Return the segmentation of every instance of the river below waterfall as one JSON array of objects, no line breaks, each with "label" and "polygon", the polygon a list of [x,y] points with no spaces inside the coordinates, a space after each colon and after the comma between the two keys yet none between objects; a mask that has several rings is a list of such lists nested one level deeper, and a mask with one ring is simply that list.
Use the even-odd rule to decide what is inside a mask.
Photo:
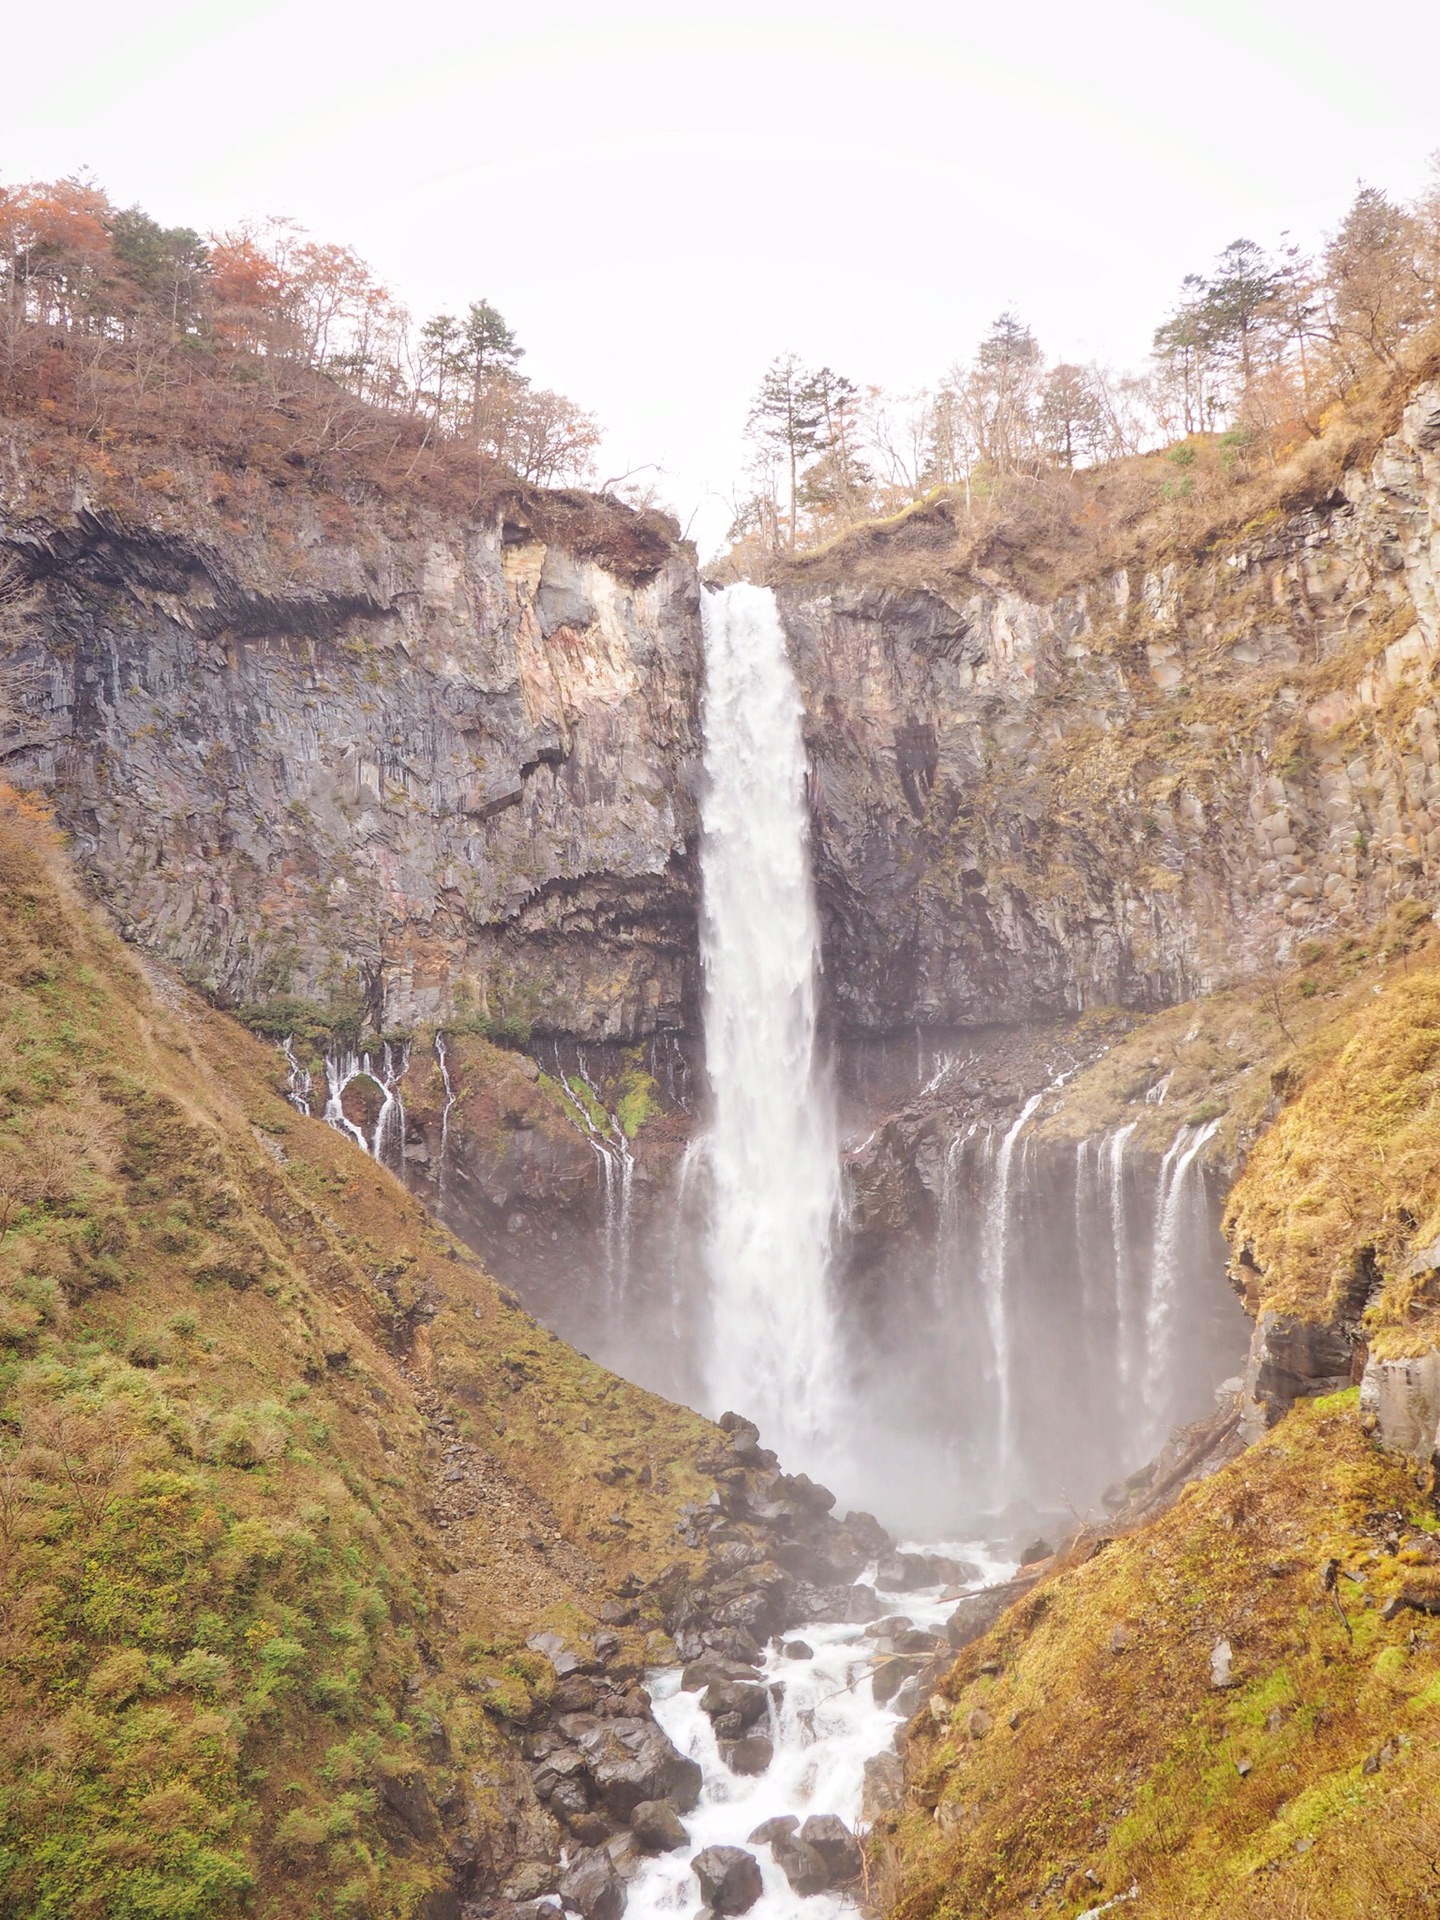
[{"label": "river below waterfall", "polygon": [[[691,1860],[704,1848],[732,1845],[750,1852],[760,1866],[764,1891],[750,1911],[757,1920],[832,1920],[855,1901],[855,1887],[802,1896],[794,1891],[768,1845],[749,1838],[761,1824],[787,1815],[802,1823],[811,1815],[836,1815],[852,1832],[863,1827],[866,1762],[892,1749],[898,1729],[916,1708],[912,1688],[877,1704],[871,1676],[889,1658],[884,1645],[909,1628],[941,1635],[956,1603],[956,1589],[937,1586],[905,1592],[876,1589],[883,1614],[868,1624],[817,1623],[788,1631],[767,1647],[758,1680],[774,1690],[767,1730],[775,1755],[763,1774],[738,1775],[726,1765],[699,1690],[685,1690],[680,1668],[658,1669],[648,1677],[655,1717],[678,1749],[700,1765],[704,1780],[699,1802],[685,1819],[690,1845],[644,1860],[628,1885],[627,1920],[667,1920],[694,1914],[703,1902]],[[976,1573],[975,1586],[1009,1579],[1015,1567],[976,1542],[907,1548],[967,1563]],[[874,1567],[859,1576],[858,1586],[874,1585]]]}]

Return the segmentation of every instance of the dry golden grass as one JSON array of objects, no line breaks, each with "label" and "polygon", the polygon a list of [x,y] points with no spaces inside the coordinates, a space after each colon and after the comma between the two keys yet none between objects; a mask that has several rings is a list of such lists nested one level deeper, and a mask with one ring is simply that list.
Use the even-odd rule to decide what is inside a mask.
[{"label": "dry golden grass", "polygon": [[[697,1461],[715,1437],[706,1423],[617,1380],[537,1327],[386,1171],[284,1101],[277,1053],[168,982],[164,999],[79,896],[39,809],[0,795],[0,1727],[0,1914],[28,1920],[352,1913],[407,1920],[446,1871],[439,1839],[421,1843],[388,1813],[379,1787],[387,1768],[413,1771],[437,1801],[458,1794],[482,1857],[498,1849],[508,1723],[530,1712],[545,1671],[520,1643],[544,1621],[581,1634],[624,1575],[642,1585],[685,1556],[674,1539],[678,1504],[713,1490]],[[444,1445],[470,1448],[472,1512],[450,1507]]]},{"label": "dry golden grass", "polygon": [[[1435,1801],[1440,1773],[1440,1628],[1414,1610],[1383,1619],[1385,1600],[1434,1576],[1436,1520],[1407,1467],[1361,1437],[1350,1394],[1300,1407],[1263,1441],[1210,1480],[1190,1487],[1170,1514],[1040,1586],[958,1661],[943,1687],[944,1726],[929,1712],[911,1725],[909,1806],[881,1839],[895,1887],[895,1920],[964,1920],[1038,1912],[1070,1916],[1138,1883],[1138,1912],[1162,1920],[1319,1913],[1340,1920],[1395,1920],[1440,1909]],[[1211,1651],[1222,1637],[1232,1646],[1234,1685],[1223,1692],[1211,1684]]]}]

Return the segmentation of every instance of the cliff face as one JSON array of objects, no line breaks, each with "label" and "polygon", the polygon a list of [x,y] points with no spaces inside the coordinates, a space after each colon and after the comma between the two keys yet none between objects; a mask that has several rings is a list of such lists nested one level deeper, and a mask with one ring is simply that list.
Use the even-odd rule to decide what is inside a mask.
[{"label": "cliff face", "polygon": [[[335,509],[302,493],[248,540],[211,514],[156,516],[148,529],[98,512],[0,517],[0,755],[12,780],[46,787],[123,927],[229,1002],[357,997],[375,1026],[410,1027],[475,1012],[583,1037],[632,1038],[694,1021],[697,958],[692,845],[701,661],[697,579],[687,551],[655,537],[617,561],[517,503],[470,522],[432,510]],[[1428,684],[1440,643],[1440,386],[1417,390],[1398,429],[1325,505],[1253,527],[1236,544],[1131,569],[1046,600],[936,569],[928,584],[900,545],[857,579],[799,572],[779,592],[805,700],[828,991],[842,1033],[1036,1020],[1111,1002],[1143,1008],[1187,998],[1284,961],[1304,942],[1376,921],[1396,898],[1432,892],[1440,859],[1440,715]]]},{"label": "cliff face", "polygon": [[482,525],[415,515],[398,528],[374,513],[329,539],[318,506],[305,502],[263,543],[133,529],[83,510],[70,523],[0,518],[2,583],[0,754],[12,781],[45,787],[123,929],[231,1004],[291,995],[321,1003],[358,998],[375,1027],[407,1027],[472,1011],[589,1035],[632,1036],[683,1019],[696,943],[689,843],[700,652],[697,581],[685,552],[662,544],[625,570],[554,544],[519,509]]},{"label": "cliff face", "polygon": [[828,937],[827,984],[847,1030],[1028,1020],[1109,1003],[1148,1007],[1190,997],[1285,960],[1300,943],[1374,922],[1397,897],[1432,894],[1440,871],[1440,715],[1430,683],[1440,628],[1440,387],[1417,391],[1398,430],[1326,505],[1265,525],[1202,558],[1132,569],[1043,603],[993,585],[940,591],[914,581],[915,558],[896,552],[890,585],[792,580],[780,593],[804,691],[814,778],[815,856]]}]

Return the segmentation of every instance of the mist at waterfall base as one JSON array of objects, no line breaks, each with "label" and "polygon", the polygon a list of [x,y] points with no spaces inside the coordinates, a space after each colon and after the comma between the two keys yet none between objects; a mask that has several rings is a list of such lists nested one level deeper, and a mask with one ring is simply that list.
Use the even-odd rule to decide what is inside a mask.
[{"label": "mist at waterfall base", "polygon": [[[551,1041],[539,1062],[560,1084],[581,1085],[596,1184],[584,1204],[485,1226],[481,1208],[466,1213],[466,1170],[442,1154],[432,1199],[533,1311],[563,1337],[625,1376],[714,1416],[730,1408],[754,1420],[788,1471],[803,1470],[895,1530],[926,1539],[993,1536],[1096,1509],[1103,1490],[1148,1462],[1174,1427],[1210,1412],[1214,1387],[1243,1365],[1249,1326],[1225,1279],[1218,1201],[1200,1157],[1212,1129],[1176,1122],[1166,1154],[1139,1152],[1131,1124],[1075,1145],[1035,1133],[1042,1088],[982,1126],[947,1091],[976,1036],[935,1034],[898,1042],[842,1043],[827,1061],[817,1038],[821,933],[810,873],[801,708],[773,595],[748,585],[706,595],[705,789],[702,800],[704,1060],[678,1035],[656,1035],[645,1055],[674,1122],[631,1143],[600,1095],[618,1065],[603,1048]],[[328,1062],[323,1094],[288,1053],[291,1095],[399,1172],[404,1170],[403,1078],[409,1055],[390,1048]],[[866,1150],[899,1111],[926,1116],[909,1141],[905,1207],[875,1217],[866,1192]],[[346,1118],[341,1098],[357,1082],[369,1089],[365,1125]],[[442,1035],[434,1043],[445,1094],[442,1137],[454,1102]]]},{"label": "mist at waterfall base", "polygon": [[[702,848],[705,1065],[710,1103],[664,1186],[635,1205],[625,1188],[624,1290],[615,1292],[616,1170],[607,1166],[603,1312],[558,1303],[561,1325],[613,1366],[715,1416],[730,1407],[755,1420],[789,1471],[802,1469],[892,1526],[936,1538],[1019,1506],[1044,1514],[1093,1507],[1103,1489],[1149,1460],[1174,1426],[1210,1411],[1214,1387],[1241,1364],[1248,1328],[1224,1276],[1217,1204],[1198,1158],[1208,1132],[1180,1125],[1163,1162],[1128,1151],[1131,1129],[1071,1149],[1037,1142],[1025,1129],[1038,1094],[1005,1126],[937,1128],[918,1168],[929,1205],[904,1233],[867,1236],[845,1194],[831,1078],[816,1041],[821,934],[809,864],[802,712],[773,595],[743,585],[706,596],[705,787]],[[886,1089],[900,1103],[932,1075],[922,1054],[913,1084]]]}]

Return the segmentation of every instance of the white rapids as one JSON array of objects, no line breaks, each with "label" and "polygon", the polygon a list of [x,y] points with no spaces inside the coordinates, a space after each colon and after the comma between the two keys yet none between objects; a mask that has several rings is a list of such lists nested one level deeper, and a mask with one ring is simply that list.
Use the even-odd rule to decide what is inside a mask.
[{"label": "white rapids", "polygon": [[[776,1749],[770,1768],[757,1778],[734,1775],[723,1763],[709,1718],[701,1711],[699,1692],[682,1692],[680,1669],[664,1669],[648,1676],[655,1717],[678,1749],[700,1763],[704,1779],[700,1801],[684,1819],[691,1845],[644,1861],[629,1884],[625,1920],[689,1920],[700,1905],[699,1887],[690,1863],[696,1853],[712,1845],[736,1845],[752,1853],[760,1865],[765,1889],[750,1913],[754,1920],[833,1920],[855,1904],[857,1889],[801,1897],[793,1891],[767,1845],[749,1843],[748,1836],[760,1823],[780,1815],[837,1814],[852,1831],[863,1830],[861,1815],[866,1761],[892,1747],[903,1717],[890,1706],[874,1703],[870,1675],[878,1656],[867,1649],[868,1626],[827,1624],[799,1627],[781,1636],[780,1645],[803,1641],[814,1651],[810,1659],[789,1659],[772,1643],[759,1679],[785,1688],[780,1708],[772,1710],[768,1730]],[[956,1602],[939,1587],[913,1592],[879,1594],[887,1619],[901,1614],[919,1628],[941,1631]],[[987,1584],[1010,1577],[1015,1568],[973,1543],[929,1544],[917,1550],[969,1561]]]},{"label": "white rapids", "polygon": [[713,1413],[736,1407],[763,1426],[788,1464],[836,1471],[834,1443],[839,1403],[838,1342],[827,1272],[839,1196],[839,1171],[833,1103],[815,1048],[820,931],[810,868],[802,708],[776,603],[769,589],[739,585],[702,596],[706,649],[701,945],[705,979],[705,1050],[714,1111],[706,1148],[712,1198],[706,1249],[712,1320],[705,1382]]}]

